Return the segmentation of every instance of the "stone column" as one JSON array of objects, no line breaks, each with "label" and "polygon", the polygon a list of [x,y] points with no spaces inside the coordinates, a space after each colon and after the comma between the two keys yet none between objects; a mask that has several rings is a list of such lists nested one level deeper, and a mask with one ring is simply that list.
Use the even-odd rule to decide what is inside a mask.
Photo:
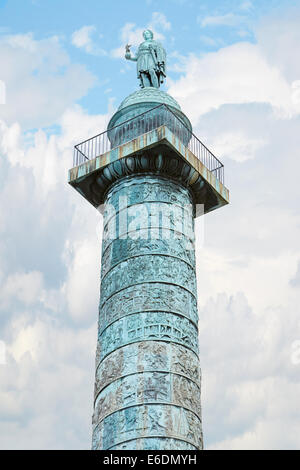
[{"label": "stone column", "polygon": [[161,449],[193,450],[202,448],[202,435],[200,397],[200,372],[198,352],[198,322],[194,241],[194,210],[191,192],[184,185],[154,174],[126,176],[118,180],[110,187],[105,199],[104,228],[102,247],[101,289],[100,296],[98,341],[96,359],[95,398],[93,421],[93,449],[109,450]]}]

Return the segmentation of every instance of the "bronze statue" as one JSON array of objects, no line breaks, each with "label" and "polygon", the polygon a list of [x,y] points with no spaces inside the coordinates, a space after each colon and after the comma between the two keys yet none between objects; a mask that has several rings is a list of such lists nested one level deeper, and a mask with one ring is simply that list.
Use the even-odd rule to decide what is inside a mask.
[{"label": "bronze statue", "polygon": [[137,76],[140,81],[140,85],[142,88],[147,87],[152,87],[159,88],[166,76],[165,72],[166,70],[166,54],[165,50],[161,44],[153,39],[153,34],[151,30],[147,29],[143,34],[145,41],[140,44],[136,55],[132,57],[130,50],[131,45],[127,44],[125,47],[126,50],[125,55],[126,60],[137,61]]}]

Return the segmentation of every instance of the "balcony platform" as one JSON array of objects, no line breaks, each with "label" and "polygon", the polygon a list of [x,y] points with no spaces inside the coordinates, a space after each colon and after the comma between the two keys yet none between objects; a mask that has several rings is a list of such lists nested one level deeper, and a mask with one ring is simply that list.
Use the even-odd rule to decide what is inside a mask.
[{"label": "balcony platform", "polygon": [[70,169],[68,182],[88,201],[97,208],[103,204],[107,190],[114,182],[123,177],[147,173],[159,175],[179,182],[190,188],[193,194],[195,204],[204,204],[204,213],[217,209],[229,203],[229,191],[219,179],[215,176],[214,171],[210,171],[192,151],[165,125],[161,126],[137,137],[96,157]]}]

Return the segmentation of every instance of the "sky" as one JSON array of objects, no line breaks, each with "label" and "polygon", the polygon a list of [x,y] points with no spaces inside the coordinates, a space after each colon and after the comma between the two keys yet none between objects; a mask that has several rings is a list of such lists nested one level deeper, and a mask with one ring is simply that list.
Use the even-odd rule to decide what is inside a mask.
[{"label": "sky", "polygon": [[134,64],[124,60],[124,45],[130,42],[133,52],[142,39],[142,31],[149,26],[168,52],[167,79],[163,89],[176,99],[193,124],[194,132],[225,164],[225,183],[230,191],[231,204],[196,221],[196,237],[204,227],[204,241],[197,244],[197,265],[204,445],[208,449],[300,449],[300,247],[299,180],[300,170],[300,64],[298,57],[300,38],[300,0],[239,0],[217,1],[172,0],[121,1],[71,0],[0,0],[0,416],[0,449],[89,449],[91,444],[91,424],[99,292],[102,216],[67,184],[67,173],[72,164],[72,149],[75,144],[102,131],[122,100],[138,88]]}]

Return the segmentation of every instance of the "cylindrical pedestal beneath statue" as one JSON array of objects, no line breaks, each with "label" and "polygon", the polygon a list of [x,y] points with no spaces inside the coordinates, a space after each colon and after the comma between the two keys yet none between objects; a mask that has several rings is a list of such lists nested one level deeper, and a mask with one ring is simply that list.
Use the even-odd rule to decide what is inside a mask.
[{"label": "cylindrical pedestal beneath statue", "polygon": [[133,450],[138,449],[161,450],[190,450],[203,449],[200,400],[200,369],[198,353],[198,322],[194,241],[194,209],[191,191],[179,183],[153,174],[122,177],[111,186],[106,196],[104,218],[104,230],[102,246],[101,285],[99,314],[99,331],[96,362],[95,396],[93,422],[93,449],[110,450]]}]

